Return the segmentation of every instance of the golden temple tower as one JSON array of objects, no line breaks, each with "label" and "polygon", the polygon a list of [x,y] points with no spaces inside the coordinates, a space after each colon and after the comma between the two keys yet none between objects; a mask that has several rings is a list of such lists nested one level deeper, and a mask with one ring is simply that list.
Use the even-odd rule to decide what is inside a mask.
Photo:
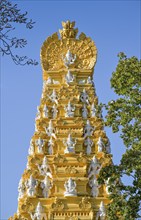
[{"label": "golden temple tower", "polygon": [[103,185],[98,184],[97,179],[100,169],[111,162],[110,143],[104,131],[102,115],[98,110],[98,99],[95,92],[94,84],[92,80],[94,66],[96,62],[97,50],[93,41],[82,32],[77,39],[78,29],[74,28],[76,22],[62,22],[63,29],[59,31],[60,33],[60,39],[57,33],[46,39],[41,49],[41,60],[43,71],[43,89],[40,104],[37,108],[37,113],[35,121],[35,132],[30,142],[28,160],[26,168],[19,183],[18,191],[19,191],[17,212],[14,216],[9,218],[9,220],[106,220],[106,206],[109,202],[108,195],[108,181]]}]

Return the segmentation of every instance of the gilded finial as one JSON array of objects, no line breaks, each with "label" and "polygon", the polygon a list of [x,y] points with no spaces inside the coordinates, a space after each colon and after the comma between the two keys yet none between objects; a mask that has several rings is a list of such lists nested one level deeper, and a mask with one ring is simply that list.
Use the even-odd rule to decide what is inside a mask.
[{"label": "gilded finial", "polygon": [[76,38],[76,36],[78,32],[78,28],[74,28],[75,24],[75,21],[71,22],[69,20],[65,22],[62,22],[62,25],[63,29],[61,30],[59,30],[59,32],[61,36],[62,39],[69,38]]}]

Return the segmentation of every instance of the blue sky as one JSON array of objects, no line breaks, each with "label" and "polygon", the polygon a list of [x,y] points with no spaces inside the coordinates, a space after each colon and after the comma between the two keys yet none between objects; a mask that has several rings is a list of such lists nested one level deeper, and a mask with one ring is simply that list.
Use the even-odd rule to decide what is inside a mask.
[{"label": "blue sky", "polygon": [[[36,22],[34,29],[30,30],[26,30],[22,25],[17,26],[16,36],[20,37],[25,37],[28,41],[28,46],[19,53],[39,60],[40,56],[40,49],[43,42],[46,38],[61,28],[61,22],[69,19],[76,22],[79,32],[83,32],[95,41],[98,51],[98,57],[94,75],[94,80],[97,94],[99,98],[99,102],[107,102],[112,99],[117,98],[110,87],[110,77],[117,64],[117,53],[121,51],[125,52],[129,56],[135,56],[140,57],[140,2],[136,0],[132,1],[125,0],[123,1],[67,1],[39,1],[33,0],[27,1],[12,1],[18,4],[22,11],[28,11],[28,16]],[[36,107],[40,104],[40,100],[42,87],[42,70],[40,64],[36,67],[30,66],[17,66],[11,61],[9,57],[5,57],[1,59],[1,177],[1,214],[0,219],[4,220],[13,215],[17,208],[17,194],[18,183],[23,172],[26,166],[29,143],[34,131],[34,121],[36,113]],[[113,161],[118,164],[121,155],[124,151],[122,142],[119,137],[119,134],[112,134],[111,129],[105,129],[110,140],[112,144]]]}]

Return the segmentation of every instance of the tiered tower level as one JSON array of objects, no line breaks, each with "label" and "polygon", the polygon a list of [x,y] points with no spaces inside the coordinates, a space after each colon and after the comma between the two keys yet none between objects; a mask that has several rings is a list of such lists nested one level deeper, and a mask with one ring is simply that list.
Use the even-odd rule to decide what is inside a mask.
[{"label": "tiered tower level", "polygon": [[56,33],[46,39],[41,49],[41,60],[43,71],[43,89],[40,104],[37,108],[37,113],[35,121],[35,132],[31,138],[27,165],[25,170],[19,183],[18,192],[19,190],[17,213],[9,220],[106,220],[106,207],[109,202],[108,195],[108,181],[103,185],[99,185],[97,181],[100,169],[112,162],[110,151],[110,143],[104,130],[102,115],[98,110],[98,102],[92,77],[97,55],[97,50],[93,41],[82,32],[77,39],[78,29],[74,28],[75,22],[62,22],[63,29],[59,31],[60,37]]}]

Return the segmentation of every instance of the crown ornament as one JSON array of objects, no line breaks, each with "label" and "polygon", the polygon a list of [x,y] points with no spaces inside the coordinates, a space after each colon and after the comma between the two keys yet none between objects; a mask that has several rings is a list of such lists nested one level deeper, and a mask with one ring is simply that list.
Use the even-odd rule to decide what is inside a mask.
[{"label": "crown ornament", "polygon": [[62,22],[62,25],[63,29],[61,30],[60,28],[59,32],[62,39],[71,38],[76,38],[78,32],[78,28],[74,28],[75,24],[75,21],[71,22],[69,20],[65,22]]}]

